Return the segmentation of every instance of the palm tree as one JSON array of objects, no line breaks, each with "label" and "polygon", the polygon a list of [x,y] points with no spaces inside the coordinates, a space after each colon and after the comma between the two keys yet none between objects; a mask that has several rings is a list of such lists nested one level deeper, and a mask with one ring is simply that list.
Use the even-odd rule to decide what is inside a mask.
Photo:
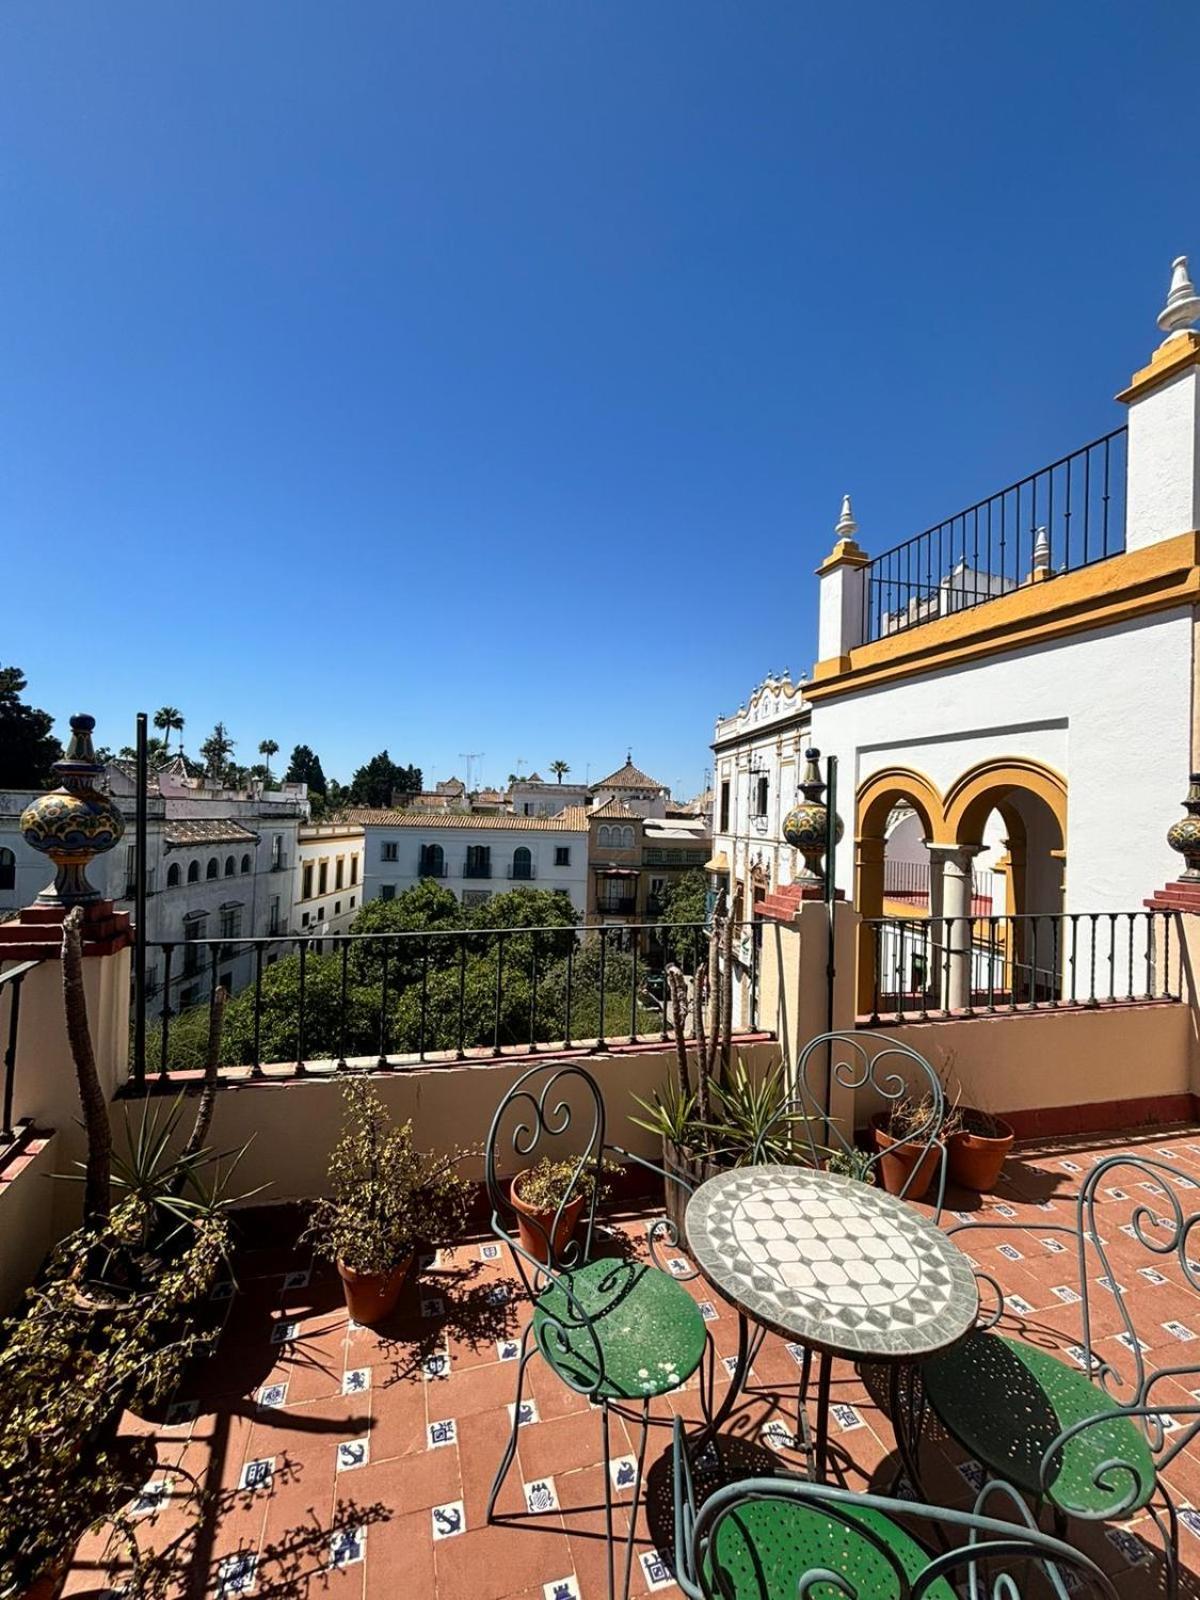
[{"label": "palm tree", "polygon": [[279,751],[279,744],[272,739],[261,740],[258,750],[265,758],[268,784],[271,780],[270,765],[270,758]]},{"label": "palm tree", "polygon": [[227,728],[222,722],[218,722],[207,740],[200,746],[200,753],[205,763],[208,774],[216,781],[221,781],[225,774],[236,742],[228,735]]},{"label": "palm tree", "polygon": [[549,764],[549,770],[555,774],[558,783],[561,784],[564,776],[569,773],[571,769],[568,763],[561,759],[556,759]]},{"label": "palm tree", "polygon": [[180,752],[182,752],[182,731],[185,721],[178,709],[171,706],[166,706],[159,709],[155,714],[153,720],[155,727],[166,736],[163,742],[164,754],[169,754],[169,740],[171,731],[177,731],[180,735]]}]

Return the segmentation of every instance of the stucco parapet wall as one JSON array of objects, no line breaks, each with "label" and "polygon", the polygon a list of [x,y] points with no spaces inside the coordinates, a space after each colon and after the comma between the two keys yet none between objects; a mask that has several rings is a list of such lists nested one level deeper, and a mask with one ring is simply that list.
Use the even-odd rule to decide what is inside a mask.
[{"label": "stucco parapet wall", "polygon": [[1149,363],[1132,376],[1129,387],[1117,394],[1115,398],[1119,402],[1128,404],[1175,377],[1185,370],[1200,363],[1200,333],[1188,331],[1168,340],[1154,352]]},{"label": "stucco parapet wall", "polygon": [[1200,603],[1200,532],[1192,531],[1135,551],[1121,553],[984,602],[979,605],[866,643],[845,655],[817,663],[805,690],[807,699],[814,703],[908,677],[965,665],[999,653],[1043,645],[1077,633],[1108,627],[1160,611]]},{"label": "stucco parapet wall", "polygon": [[[53,959],[61,958],[62,932],[65,910],[56,906],[32,906],[24,909],[17,918],[0,924],[0,963]],[[85,907],[82,952],[85,957],[111,956],[132,945],[135,939],[129,913],[116,911],[111,901],[99,901]]]}]

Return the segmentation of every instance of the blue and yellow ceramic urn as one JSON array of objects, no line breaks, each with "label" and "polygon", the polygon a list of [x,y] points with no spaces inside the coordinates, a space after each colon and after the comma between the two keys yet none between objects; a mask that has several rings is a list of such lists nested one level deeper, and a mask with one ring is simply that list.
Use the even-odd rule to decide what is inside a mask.
[{"label": "blue and yellow ceramic urn", "polygon": [[96,786],[105,769],[95,758],[92,740],[95,718],[81,713],[70,718],[72,732],[66,755],[52,769],[60,776],[60,787],[39,797],[26,808],[19,821],[23,837],[30,847],[46,855],[57,867],[55,882],[38,895],[38,902],[70,907],[99,901],[103,896],[89,883],[85,868],[95,857],[112,849],[124,835],[125,819],[110,797]]},{"label": "blue and yellow ceramic urn", "polygon": [[1190,785],[1183,804],[1187,815],[1172,825],[1167,834],[1167,842],[1172,849],[1183,855],[1187,869],[1181,874],[1181,881],[1200,881],[1200,773],[1193,772],[1190,777]]},{"label": "blue and yellow ceramic urn", "polygon": [[[785,817],[782,830],[784,837],[803,856],[803,866],[793,877],[793,883],[811,886],[823,886],[825,881],[821,863],[827,845],[828,810],[823,801],[825,785],[821,777],[819,765],[820,752],[813,747],[804,752],[806,764],[799,788],[803,799]],[[844,834],[841,818],[834,818],[834,842],[839,842]]]}]

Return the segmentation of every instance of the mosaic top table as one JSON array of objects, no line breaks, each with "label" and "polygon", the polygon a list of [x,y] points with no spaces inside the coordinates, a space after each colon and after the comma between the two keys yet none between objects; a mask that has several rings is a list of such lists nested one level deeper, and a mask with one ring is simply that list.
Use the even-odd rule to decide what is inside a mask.
[{"label": "mosaic top table", "polygon": [[[893,1364],[893,1371],[953,1345],[975,1325],[979,1295],[970,1262],[944,1232],[909,1204],[861,1181],[800,1166],[766,1165],[734,1169],[706,1180],[689,1200],[684,1225],[691,1254],[704,1278],[745,1316],[820,1354],[814,1475],[823,1480],[826,1468],[831,1357]],[[744,1381],[747,1364],[743,1338],[731,1389]]]}]

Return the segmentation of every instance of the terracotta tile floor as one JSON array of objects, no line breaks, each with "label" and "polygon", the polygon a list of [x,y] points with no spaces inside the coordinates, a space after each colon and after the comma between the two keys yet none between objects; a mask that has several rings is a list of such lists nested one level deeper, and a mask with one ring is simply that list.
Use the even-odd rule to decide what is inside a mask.
[{"label": "terracotta tile floor", "polygon": [[[236,1292],[213,1305],[225,1322],[217,1350],[160,1418],[128,1420],[129,1429],[156,1437],[159,1465],[144,1493],[143,1546],[166,1555],[165,1594],[337,1595],[344,1600],[571,1600],[598,1600],[605,1593],[600,1418],[534,1359],[528,1374],[534,1417],[524,1426],[500,1510],[521,1513],[523,1485],[550,1485],[556,1509],[493,1528],[483,1520],[488,1489],[506,1439],[516,1369],[512,1357],[528,1309],[507,1251],[481,1236],[424,1263],[387,1328],[373,1331],[349,1324],[336,1274],[299,1253],[276,1248],[241,1251]],[[945,1223],[992,1218],[1019,1224],[1019,1232],[985,1235],[964,1247],[1001,1281],[1009,1300],[1005,1327],[1050,1348],[1067,1349],[1080,1339],[1078,1307],[1057,1291],[1072,1283],[1072,1256],[1048,1249],[1046,1224],[1072,1222],[1077,1184],[1094,1162],[1124,1149],[1159,1157],[1172,1169],[1185,1212],[1200,1211],[1200,1127],[1137,1136],[1020,1146],[995,1197],[949,1195]],[[1100,1208],[1101,1230],[1153,1368],[1200,1362],[1200,1302],[1170,1260],[1151,1260],[1122,1230],[1135,1204],[1155,1202],[1137,1173],[1114,1176]],[[892,1428],[867,1383],[840,1362],[834,1369],[833,1477],[846,1485],[886,1490],[897,1468]],[[743,1444],[749,1471],[765,1444],[797,1466],[801,1459],[778,1443],[791,1432],[798,1366],[788,1348],[772,1336],[728,1428]],[[668,1427],[651,1432],[649,1509],[639,1511],[633,1594],[681,1594],[670,1578]],[[1155,1537],[1144,1518],[1119,1531],[1084,1527],[1078,1539],[1130,1597],[1161,1591]],[[945,1505],[970,1501],[972,1465],[944,1440],[925,1439],[926,1488]],[[121,1583],[121,1556],[93,1540],[82,1545],[66,1587],[69,1594],[99,1593]],[[1167,1473],[1181,1505],[1200,1507],[1200,1439]],[[735,1350],[736,1318],[699,1280],[688,1287],[716,1313],[709,1324],[719,1357]],[[1200,1516],[1184,1516],[1185,1593],[1200,1594]],[[1122,1355],[1115,1307],[1098,1288],[1099,1351],[1114,1362]],[[654,1405],[657,1418],[699,1418],[699,1394],[694,1385]],[[610,1217],[629,1249],[644,1252],[646,1215]],[[1196,1380],[1163,1385],[1179,1404],[1200,1386]],[[631,1453],[630,1435],[615,1422],[613,1456]],[[628,1489],[616,1514],[619,1534],[628,1528]]]}]

